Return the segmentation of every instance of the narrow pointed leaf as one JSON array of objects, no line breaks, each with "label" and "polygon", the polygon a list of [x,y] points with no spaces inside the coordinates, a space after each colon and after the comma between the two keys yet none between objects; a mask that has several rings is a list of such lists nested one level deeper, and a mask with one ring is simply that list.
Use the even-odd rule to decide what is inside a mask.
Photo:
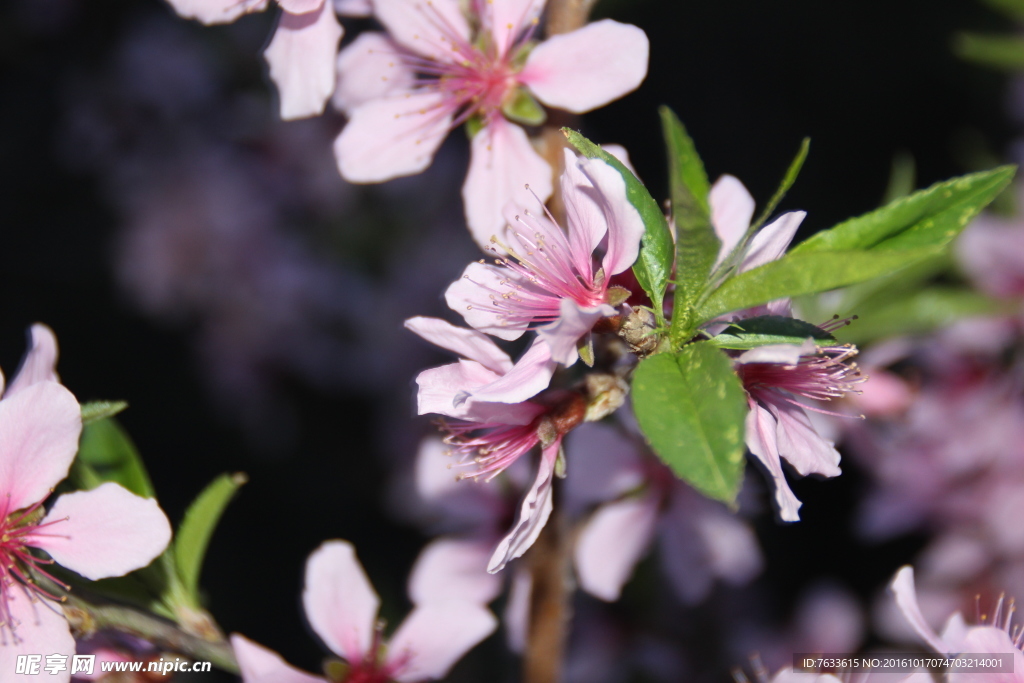
[{"label": "narrow pointed leaf", "polygon": [[861,249],[912,249],[922,247],[940,247],[947,244],[962,231],[971,220],[1003,190],[1013,177],[1016,166],[1003,166],[992,170],[971,174],[936,184],[867,214],[846,221],[830,229],[818,233],[791,250],[790,254]]},{"label": "narrow pointed leaf", "polygon": [[809,338],[822,343],[835,343],[835,337],[814,324],[794,318],[782,316],[759,316],[734,322],[708,342],[720,348],[736,350],[746,350],[769,344],[779,344],[783,343],[798,344]]},{"label": "narrow pointed leaf", "polygon": [[711,222],[709,199],[710,188],[704,167],[693,142],[682,123],[668,107],[660,107],[660,112],[668,159],[670,193],[674,220],[676,227],[676,284],[671,335],[675,344],[681,344],[693,333],[695,313],[694,304],[706,286],[722,245]]},{"label": "narrow pointed leaf", "polygon": [[599,158],[614,167],[622,176],[626,184],[627,199],[639,212],[645,226],[645,230],[638,259],[632,268],[637,280],[654,303],[654,310],[659,322],[663,319],[662,304],[671,273],[673,258],[673,243],[664,214],[658,204],[640,181],[623,163],[577,132],[563,127],[563,132],[571,145],[587,158]]},{"label": "narrow pointed leaf", "polygon": [[954,44],[954,51],[962,59],[985,66],[1001,70],[1016,71],[1024,67],[1024,40],[1015,35],[996,35],[964,32],[957,35]]},{"label": "narrow pointed leaf", "polygon": [[891,250],[869,251],[827,251],[803,253],[791,253],[778,260],[740,274],[727,281],[710,295],[699,312],[699,322],[707,322],[722,314],[767,303],[777,299],[825,291],[880,277],[936,255],[941,250],[933,248],[899,251]]},{"label": "narrow pointed leaf", "polygon": [[243,473],[224,474],[216,478],[199,494],[186,511],[184,518],[177,531],[173,546],[177,572],[187,592],[194,596],[198,595],[199,577],[203,560],[213,533],[227,505],[238,490],[248,480]]},{"label": "narrow pointed leaf", "polygon": [[779,186],[758,218],[751,226],[750,232],[751,234],[767,222],[775,210],[795,183],[809,153],[810,138],[805,137],[802,141],[799,150],[788,168]]},{"label": "narrow pointed leaf", "polygon": [[84,478],[83,483],[87,484],[86,488],[91,488],[107,481],[118,483],[130,491],[144,497],[155,498],[155,492],[148,474],[136,449],[130,438],[120,425],[112,417],[87,424],[83,429],[77,458],[85,467],[79,472]]},{"label": "narrow pointed leaf", "polygon": [[82,421],[83,425],[87,425],[109,417],[113,417],[127,408],[128,404],[124,401],[94,401],[81,404]]},{"label": "narrow pointed leaf", "polygon": [[665,353],[643,359],[636,370],[633,382],[633,400],[637,419],[645,436],[661,459],[681,478],[709,497],[733,504],[742,481],[744,445],[744,422],[747,409],[742,386],[733,369],[731,360],[721,351],[710,344],[699,342],[685,346],[677,354]]}]

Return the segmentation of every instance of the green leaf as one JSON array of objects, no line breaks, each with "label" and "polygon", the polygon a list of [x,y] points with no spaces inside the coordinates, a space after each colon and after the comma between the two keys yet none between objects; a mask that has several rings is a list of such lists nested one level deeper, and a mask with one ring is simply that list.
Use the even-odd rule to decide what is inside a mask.
[{"label": "green leaf", "polygon": [[1012,18],[1024,20],[1024,0],[983,0],[983,2],[994,9],[1003,13]]},{"label": "green leaf", "polygon": [[964,32],[958,34],[954,41],[954,52],[962,59],[985,66],[1002,70],[1015,71],[1024,69],[1024,40],[1015,35],[995,35]]},{"label": "green leaf", "polygon": [[106,418],[86,425],[83,429],[77,459],[84,466],[79,469],[79,474],[88,482],[86,488],[91,488],[104,482],[115,482],[138,495],[150,498],[155,497],[155,492],[147,472],[133,443],[121,426],[112,418]]},{"label": "green leaf", "polygon": [[112,417],[125,410],[128,406],[127,402],[123,401],[94,401],[81,404],[82,422],[85,425],[107,418]]},{"label": "green leaf", "polygon": [[926,333],[945,326],[963,317],[979,315],[989,315],[1001,312],[1006,306],[979,293],[961,288],[935,286],[920,290],[875,308],[866,308],[855,323],[837,332],[837,336],[844,342],[863,344],[871,341],[904,334]]},{"label": "green leaf", "polygon": [[708,342],[720,348],[739,350],[746,350],[769,344],[799,344],[808,338],[823,342],[836,342],[835,337],[814,324],[794,318],[782,316],[760,316],[736,321]]},{"label": "green leaf", "polygon": [[1015,174],[1016,166],[1003,166],[992,170],[971,174],[940,183],[893,202],[886,206],[859,217],[848,220],[830,229],[818,233],[791,250],[789,254],[862,249],[912,249],[920,247],[937,247],[946,245],[988,204],[1005,188]]},{"label": "green leaf", "polygon": [[513,97],[508,100],[501,108],[503,114],[510,120],[529,126],[537,126],[543,124],[547,118],[545,110],[529,92],[522,88],[517,88]]},{"label": "green leaf", "polygon": [[638,259],[632,268],[639,283],[650,297],[659,324],[663,323],[662,304],[671,273],[674,247],[666,219],[660,207],[644,186],[624,164],[579,133],[568,128],[562,128],[563,132],[571,145],[586,157],[601,159],[615,168],[625,180],[627,198],[638,211],[645,226],[645,230]]},{"label": "green leaf", "polygon": [[708,343],[699,342],[687,345],[677,353],[658,354],[641,361],[634,374],[632,395],[637,419],[644,434],[656,453],[681,478],[709,497],[734,504],[742,478],[744,447],[744,423],[747,410],[744,391],[730,360],[724,353]]},{"label": "green leaf", "polygon": [[796,155],[787,170],[780,185],[758,218],[751,226],[749,233],[753,233],[769,219],[779,204],[795,183],[809,153],[810,139],[805,136]]},{"label": "green leaf", "polygon": [[676,247],[676,283],[672,324],[670,333],[674,344],[681,345],[694,331],[695,303],[707,284],[722,245],[711,222],[709,199],[710,188],[704,167],[693,142],[682,123],[669,108],[664,106],[659,109],[667,149],[670,192],[674,220],[677,232]]},{"label": "green leaf", "polygon": [[767,303],[776,299],[825,291],[868,280],[896,271],[937,254],[939,250],[932,248],[900,251],[816,251],[808,253],[791,253],[779,259],[738,275],[727,281],[710,295],[700,310],[699,321],[703,323],[725,313]]},{"label": "green leaf", "polygon": [[198,596],[199,577],[203,560],[210,540],[224,510],[239,488],[247,481],[247,477],[242,473],[229,474],[225,473],[213,480],[197,497],[188,508],[178,529],[173,545],[174,551],[173,555],[179,575],[186,590],[193,596]]}]

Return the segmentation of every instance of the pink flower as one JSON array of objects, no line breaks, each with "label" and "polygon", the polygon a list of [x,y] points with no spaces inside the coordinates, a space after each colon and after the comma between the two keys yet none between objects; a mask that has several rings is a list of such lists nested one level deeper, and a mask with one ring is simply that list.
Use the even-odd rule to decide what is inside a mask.
[{"label": "pink flower", "polygon": [[[307,560],[302,604],[311,627],[328,648],[346,661],[348,667],[341,681],[348,683],[409,683],[442,678],[461,657],[496,628],[496,619],[487,609],[471,601],[444,599],[417,604],[387,643],[382,642],[381,626],[377,620],[379,600],[356,557],[352,544],[336,540],[323,543]],[[231,638],[244,683],[324,683],[325,678],[308,674],[289,665],[277,654],[235,633]]]},{"label": "pink flower", "polygon": [[473,468],[460,474],[459,478],[493,478],[540,444],[543,451],[536,476],[521,505],[518,518],[512,530],[499,544],[488,565],[488,572],[498,572],[510,561],[522,555],[535,541],[552,511],[552,485],[556,463],[563,436],[582,421],[585,409],[581,396],[570,392],[557,392],[542,402],[526,400],[547,386],[553,369],[545,342],[538,338],[516,366],[485,334],[451,325],[439,319],[419,317],[406,320],[406,327],[435,344],[465,356],[457,363],[425,371],[417,376],[419,413],[436,413],[458,419],[441,422],[449,452],[460,455],[460,464]]},{"label": "pink flower", "polygon": [[797,521],[801,504],[787,484],[779,458],[785,458],[801,475],[818,474],[828,477],[840,475],[839,455],[832,442],[820,436],[811,422],[805,409],[834,414],[799,402],[793,396],[798,396],[821,401],[828,401],[856,391],[856,385],[866,380],[855,365],[844,362],[858,352],[852,345],[820,347],[808,338],[802,345],[783,344],[762,346],[743,353],[736,359],[737,371],[746,389],[750,411],[746,421],[746,445],[766,468],[775,487],[775,497],[781,520]]},{"label": "pink flower", "polygon": [[[717,263],[722,263],[738,245],[750,226],[755,207],[754,199],[738,179],[730,175],[722,175],[712,187],[709,196],[712,223],[721,243]],[[783,214],[754,234],[739,257],[737,272],[745,272],[780,258],[785,252],[806,215],[802,210]],[[761,315],[791,315],[789,299],[781,299],[743,312],[740,317],[751,317]]]},{"label": "pink flower", "polygon": [[[896,574],[890,586],[897,605],[909,624],[929,647],[943,655],[954,655],[965,652],[983,654],[1012,654],[1013,662],[1012,673],[975,673],[953,672],[948,674],[949,683],[981,683],[986,680],[995,683],[1019,683],[1024,680],[1024,654],[1020,651],[1024,640],[1024,630],[1015,627],[1011,638],[1011,621],[1014,610],[1013,604],[1004,612],[1003,598],[1000,599],[988,623],[969,627],[959,612],[955,613],[948,619],[941,635],[937,634],[925,619],[918,605],[914,581],[914,569],[905,565]],[[922,683],[932,680],[930,674],[922,673],[913,675],[904,680],[910,683]]]},{"label": "pink flower", "polygon": [[[106,483],[90,491],[78,491],[60,496],[47,512],[42,504],[65,477],[76,454],[81,427],[81,408],[71,393],[55,381],[56,342],[48,328],[38,325],[32,327],[33,345],[0,402],[0,502],[0,652],[0,669],[13,672],[18,654],[75,653],[75,644],[60,606],[59,590],[35,583],[34,576],[48,577],[58,587],[63,585],[45,569],[54,561],[91,580],[117,576],[145,566],[164,550],[171,537],[170,524],[155,500],[138,497],[115,483]],[[47,679],[68,682],[70,674],[65,672]],[[32,550],[45,551],[51,559],[46,559]]]},{"label": "pink flower", "polygon": [[581,528],[574,549],[574,560],[581,589],[605,601],[617,601],[635,566],[657,539],[663,571],[679,598],[692,605],[705,597],[717,577],[731,584],[743,584],[761,572],[762,558],[752,529],[723,506],[700,495],[678,480],[664,465],[638,451],[638,445],[610,425],[598,423],[581,426],[568,441],[568,465],[575,475],[567,481],[567,497],[577,505],[600,503]]},{"label": "pink flower", "polygon": [[[321,114],[335,87],[335,62],[338,45],[344,31],[336,18],[334,6],[329,0],[276,0],[282,11],[272,39],[264,52],[271,77],[278,89],[280,98],[280,116],[286,120]],[[181,17],[197,19],[205,24],[231,23],[245,13],[265,10],[268,4],[268,0],[167,0]],[[350,2],[341,6],[340,11],[347,9]]]},{"label": "pink flower", "polygon": [[389,34],[365,34],[338,55],[343,94],[336,101],[351,119],[334,146],[341,174],[351,182],[378,182],[423,171],[450,130],[471,118],[483,125],[472,141],[470,169],[463,189],[467,219],[473,235],[483,246],[502,226],[501,209],[513,198],[529,201],[522,188],[528,182],[542,202],[552,191],[549,165],[533,148],[524,130],[505,118],[512,103],[529,97],[524,89],[549,106],[579,113],[595,109],[635,89],[646,75],[649,46],[645,33],[634,26],[603,20],[535,44],[534,31],[545,0],[471,0],[464,15],[458,0],[374,0],[374,12]]},{"label": "pink flower", "polygon": [[[563,231],[552,219],[523,210],[506,209],[510,227],[506,233],[507,244],[495,236],[489,249],[500,255],[496,265],[474,262],[467,267],[462,277],[449,287],[445,296],[450,307],[463,315],[471,327],[506,340],[516,339],[533,326],[551,350],[551,358],[567,366],[578,358],[577,343],[601,317],[616,315],[621,290],[608,288],[611,277],[628,269],[635,262],[644,228],[640,215],[627,199],[625,184],[620,174],[602,161],[580,158],[565,149],[566,170],[561,179],[562,197],[566,207],[568,231]],[[603,244],[607,245],[600,263],[595,262],[594,253]]]}]

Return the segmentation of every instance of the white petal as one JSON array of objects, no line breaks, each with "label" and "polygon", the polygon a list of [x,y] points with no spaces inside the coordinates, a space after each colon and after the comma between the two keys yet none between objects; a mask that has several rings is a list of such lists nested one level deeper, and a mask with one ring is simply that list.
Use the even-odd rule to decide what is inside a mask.
[{"label": "white petal", "polygon": [[459,56],[452,46],[465,46],[470,37],[469,26],[461,11],[458,0],[373,0],[375,16],[383,24],[394,39],[416,53],[438,61],[451,62],[457,60]]},{"label": "white petal", "polygon": [[337,84],[331,101],[335,108],[349,114],[357,107],[369,101],[409,90],[414,82],[414,74],[403,62],[403,51],[396,43],[380,32],[369,31],[360,34],[354,41],[339,52],[336,60]]},{"label": "white petal", "polygon": [[795,211],[784,214],[774,221],[758,231],[750,241],[740,267],[740,272],[744,272],[778,259],[784,254],[806,214],[802,211]]},{"label": "white petal", "polygon": [[280,100],[280,114],[282,119],[289,120],[321,114],[336,85],[335,66],[338,44],[344,32],[329,3],[323,3],[317,10],[302,14],[293,14],[287,11],[282,12],[272,40],[264,52],[271,78],[278,89]]},{"label": "white petal", "polygon": [[715,182],[710,191],[709,200],[711,211],[711,219],[717,235],[722,243],[717,261],[722,261],[738,243],[750,226],[755,207],[754,199],[738,179],[730,175],[724,175]]},{"label": "white petal", "polygon": [[388,645],[388,663],[405,661],[394,677],[398,683],[417,683],[426,679],[439,679],[444,677],[455,663],[471,649],[494,631],[497,626],[497,620],[491,612],[482,606],[467,601],[450,601],[416,606],[395,633]]},{"label": "white petal", "polygon": [[813,426],[805,410],[784,400],[767,404],[778,423],[777,435],[779,452],[801,475],[818,474],[828,477],[838,476],[842,472],[839,466],[840,455],[832,442],[820,436]]},{"label": "white petal", "polygon": [[417,559],[409,578],[408,595],[415,605],[459,600],[485,605],[494,600],[501,591],[502,581],[499,577],[487,572],[487,563],[492,550],[492,540],[485,538],[472,538],[462,539],[447,537],[439,537],[426,546]]},{"label": "white petal", "polygon": [[737,358],[736,362],[743,364],[752,363],[774,363],[792,366],[798,364],[802,356],[813,354],[817,352],[817,347],[811,338],[799,345],[791,344],[774,344],[762,346],[746,351]]},{"label": "white petal", "polygon": [[243,0],[167,0],[178,14],[184,18],[195,19],[205,24],[216,24],[233,22],[240,16],[247,13],[265,10],[269,0],[261,0],[254,2]]},{"label": "white petal", "polygon": [[472,397],[474,404],[480,404],[485,402],[515,404],[527,401],[548,387],[556,366],[551,357],[551,352],[544,340],[538,337],[526,352],[504,376],[488,384],[468,391],[468,397]]}]

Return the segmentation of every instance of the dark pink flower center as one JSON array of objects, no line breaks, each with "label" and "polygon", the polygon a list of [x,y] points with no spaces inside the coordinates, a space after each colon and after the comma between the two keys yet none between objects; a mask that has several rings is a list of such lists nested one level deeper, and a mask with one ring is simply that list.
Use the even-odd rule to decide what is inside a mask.
[{"label": "dark pink flower center", "polygon": [[40,575],[66,590],[71,589],[47,572],[43,567],[53,564],[53,560],[39,558],[31,553],[29,544],[33,538],[49,534],[48,528],[65,520],[55,520],[42,524],[37,523],[43,514],[41,501],[25,509],[9,512],[9,499],[3,507],[3,519],[0,523],[0,633],[6,628],[17,643],[16,629],[18,625],[11,612],[10,603],[13,591],[22,591],[26,598],[33,600],[42,597],[57,601],[65,601],[65,597],[55,595],[37,584],[33,574]]},{"label": "dark pink flower center", "polygon": [[457,478],[483,478],[488,481],[492,479],[535,446],[539,442],[538,429],[538,419],[526,425],[483,424],[458,421],[441,420],[438,424],[447,434],[444,441],[450,448],[449,454],[461,456],[458,465],[473,468],[459,474]]},{"label": "dark pink flower center", "polygon": [[[846,363],[848,359],[857,354],[857,348],[851,345],[819,348],[819,355],[802,357],[796,365],[787,365],[780,363],[747,363],[738,365],[737,370],[746,390],[755,398],[767,391],[778,390],[816,400],[827,401],[858,391],[856,385],[867,380],[855,363]],[[799,403],[805,408],[817,409]]]}]

